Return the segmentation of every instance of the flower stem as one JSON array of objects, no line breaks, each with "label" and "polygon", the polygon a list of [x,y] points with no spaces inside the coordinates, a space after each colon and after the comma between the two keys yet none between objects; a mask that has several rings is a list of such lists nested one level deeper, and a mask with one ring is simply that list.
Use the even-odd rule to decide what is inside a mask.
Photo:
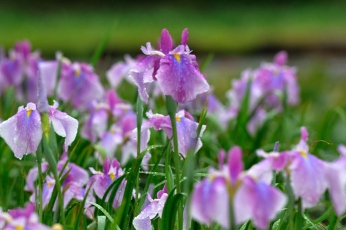
[{"label": "flower stem", "polygon": [[230,197],[230,201],[229,204],[230,202],[229,211],[229,229],[232,230],[236,230],[237,228],[235,221],[234,205],[232,204],[234,204],[233,199],[233,197]]},{"label": "flower stem", "polygon": [[[137,99],[136,109],[137,117],[137,158],[140,156],[141,152],[141,129],[143,118],[143,102],[139,96],[138,94]],[[139,174],[137,174],[136,177],[136,190],[135,203],[138,204],[139,196]],[[139,205],[136,205],[135,211],[135,215],[137,215],[139,211]]]},{"label": "flower stem", "polygon": [[64,204],[62,191],[61,187],[60,178],[58,174],[57,165],[56,159],[55,159],[53,154],[48,144],[48,142],[45,135],[44,134],[42,139],[44,152],[44,153],[52,172],[55,180],[55,187],[57,191],[58,195],[58,199],[60,215],[60,220],[62,225],[65,226],[65,221]]},{"label": "flower stem", "polygon": [[[173,141],[174,153],[173,155],[175,167],[176,184],[176,188],[177,194],[181,194],[180,174],[180,159],[178,145],[178,139],[176,121],[176,117],[175,119],[176,113],[177,103],[170,97],[172,96],[166,96],[166,101],[167,111],[169,115],[171,121],[172,129]],[[179,204],[178,211],[178,223],[179,229],[182,229],[183,219],[183,217],[182,204]]]},{"label": "flower stem", "polygon": [[42,159],[42,148],[41,144],[40,144],[36,153],[37,162],[38,166],[38,178],[39,186],[38,203],[38,207],[39,221],[42,222],[43,212],[42,195],[43,186],[42,175],[42,165],[41,167]]}]

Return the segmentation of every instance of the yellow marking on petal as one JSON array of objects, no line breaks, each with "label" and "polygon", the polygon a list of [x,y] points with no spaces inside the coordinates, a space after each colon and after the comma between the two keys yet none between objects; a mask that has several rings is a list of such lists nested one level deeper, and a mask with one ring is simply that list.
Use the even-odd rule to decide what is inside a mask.
[{"label": "yellow marking on petal", "polygon": [[24,228],[22,226],[18,225],[17,225],[15,229],[18,230],[24,230]]},{"label": "yellow marking on petal", "polygon": [[115,134],[116,132],[116,130],[115,129],[111,129],[110,132],[110,134]]},{"label": "yellow marking on petal", "polygon": [[54,185],[53,184],[52,182],[48,182],[47,186],[48,188]]},{"label": "yellow marking on petal", "polygon": [[178,62],[180,62],[181,61],[180,56],[180,54],[173,54],[173,55]]},{"label": "yellow marking on petal", "polygon": [[180,117],[176,117],[176,121],[179,122],[181,121],[181,118]]},{"label": "yellow marking on petal", "polygon": [[109,174],[111,179],[112,179],[113,182],[115,179],[116,178],[114,173],[112,172]]},{"label": "yellow marking on petal", "polygon": [[81,72],[79,68],[77,69],[75,69],[74,72],[76,77],[79,77],[81,74]]},{"label": "yellow marking on petal", "polygon": [[26,116],[29,117],[30,117],[30,116],[32,112],[32,110],[30,109],[26,111]]},{"label": "yellow marking on petal", "polygon": [[306,157],[308,157],[306,152],[301,150],[301,151],[298,152],[306,159],[308,158]]}]

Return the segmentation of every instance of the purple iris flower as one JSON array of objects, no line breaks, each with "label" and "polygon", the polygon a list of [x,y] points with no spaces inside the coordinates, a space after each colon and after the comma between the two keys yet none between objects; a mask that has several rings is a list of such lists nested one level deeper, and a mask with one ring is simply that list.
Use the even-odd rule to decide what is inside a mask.
[{"label": "purple iris flower", "polygon": [[138,230],[151,230],[152,228],[151,223],[151,219],[154,219],[157,215],[161,218],[164,206],[166,201],[168,197],[166,186],[164,186],[164,188],[157,193],[157,199],[152,199],[152,197],[148,193],[147,198],[150,202],[140,213],[140,214],[133,219],[133,224],[135,229]]},{"label": "purple iris flower", "polygon": [[[178,147],[179,153],[183,155],[185,158],[189,151],[193,151],[195,153],[202,147],[202,143],[200,139],[206,127],[204,124],[198,137],[197,134],[197,130],[199,123],[195,122],[192,116],[187,112],[181,109],[176,115],[176,119],[178,142]],[[153,114],[151,111],[147,112],[148,119],[148,123],[146,126],[152,127],[156,130],[163,130],[166,134],[168,138],[172,138],[172,129],[171,122],[169,116],[165,116],[160,114]]]},{"label": "purple iris flower", "polygon": [[[90,170],[94,175],[90,178],[88,182],[88,186],[91,186],[91,188],[100,199],[102,199],[106,191],[110,185],[124,173],[120,166],[120,164],[115,157],[111,162],[109,158],[106,158],[102,172],[96,170],[92,168],[90,168]],[[115,208],[119,207],[122,201],[126,184],[126,180],[123,180],[116,194],[115,198],[113,202],[113,207]]]},{"label": "purple iris flower", "polygon": [[273,63],[264,63],[258,68],[254,70],[245,70],[242,74],[241,78],[232,82],[232,89],[227,93],[230,103],[230,110],[234,111],[233,116],[229,116],[230,119],[236,116],[240,110],[247,91],[247,85],[250,84],[249,97],[249,112],[254,114],[247,127],[248,130],[253,136],[258,129],[262,126],[267,116],[270,111],[279,112],[282,110],[282,100],[284,93],[287,93],[287,103],[290,105],[297,105],[299,102],[299,86],[297,80],[296,69],[293,67],[286,66],[287,58],[287,52],[281,51],[275,57]]},{"label": "purple iris flower", "polygon": [[188,30],[184,28],[182,35],[182,40],[180,45],[173,49],[173,42],[168,30],[163,29],[161,34],[160,51],[154,50],[149,42],[147,43],[146,47],[141,48],[144,54],[148,56],[148,57],[138,63],[134,68],[130,70],[130,76],[138,87],[139,95],[144,102],[148,104],[148,94],[145,88],[152,82],[156,80],[164,95],[170,95],[176,102],[183,103],[195,99],[197,95],[205,92],[209,90],[209,86],[203,75],[200,73],[195,55],[190,55],[191,51],[187,45],[188,35]]},{"label": "purple iris flower", "polygon": [[303,208],[309,208],[315,206],[329,185],[326,178],[326,173],[328,168],[327,164],[313,155],[309,153],[309,147],[307,143],[308,133],[305,127],[301,127],[301,138],[298,144],[292,150],[279,153],[275,152],[266,154],[262,151],[258,151],[259,155],[265,157],[266,161],[270,162],[269,167],[274,170],[284,170],[289,173],[292,186],[296,199],[301,198],[302,202]]},{"label": "purple iris flower", "polygon": [[[125,58],[125,62],[121,61],[116,63],[112,66],[110,70],[107,71],[106,76],[112,87],[113,88],[117,88],[118,86],[124,78],[127,79],[131,79],[129,78],[125,78],[129,73],[130,70],[135,67],[138,63],[139,62],[135,59],[131,58],[131,56],[127,55],[125,55],[124,60]],[[131,83],[133,84],[132,80]]]},{"label": "purple iris flower", "polygon": [[[62,173],[63,168],[66,163],[68,157],[64,156],[58,163],[58,173],[66,177],[62,185],[62,189],[64,192],[64,206],[65,208],[73,198],[80,201],[84,199],[85,193],[87,189],[84,188],[90,178],[86,170],[77,165],[72,163],[69,163],[68,162]],[[35,186],[35,182],[38,177],[38,166],[30,170],[27,177],[26,181],[25,190],[30,192],[33,194],[30,198],[30,202],[35,202],[38,193],[37,186]],[[45,181],[43,185],[42,194],[43,202],[42,200],[43,209],[47,206],[51,198],[55,184],[55,180],[52,175],[48,174],[45,178]],[[48,162],[42,162],[41,169],[44,174],[48,168]],[[94,200],[91,194],[88,195],[88,200]]]},{"label": "purple iris flower", "polygon": [[82,137],[83,137],[91,141],[91,142],[95,143],[98,138],[100,138],[107,129],[108,124],[109,112],[110,109],[108,104],[104,103],[98,103],[95,101],[93,101],[90,106],[89,113],[90,114],[87,121],[85,122],[81,132]]},{"label": "purple iris flower", "polygon": [[[230,224],[229,219],[229,208],[232,200],[233,205],[233,210],[235,214],[235,221],[237,225],[251,219],[256,227],[262,229],[266,228],[269,222],[274,219],[286,204],[287,198],[281,191],[270,185],[271,178],[267,176],[271,174],[271,170],[266,163],[260,163],[254,166],[247,171],[243,171],[242,153],[240,147],[234,147],[229,151],[228,158],[228,165],[222,167],[220,172],[214,169],[210,169],[208,178],[206,178],[201,182],[196,184],[192,195],[191,206],[192,217],[202,223],[209,225],[213,222],[218,222],[223,228],[228,228]],[[219,158],[223,161],[224,155]]]},{"label": "purple iris flower", "polygon": [[35,212],[35,205],[31,203],[27,203],[25,208],[18,208],[10,210],[9,209],[7,213],[2,213],[0,208],[0,225],[1,229],[8,230],[20,229],[27,230],[35,229],[36,230],[48,230],[51,228],[43,224],[39,223],[38,216]]},{"label": "purple iris flower", "polygon": [[[35,104],[30,102],[25,108],[23,106],[19,107],[17,114],[4,121],[0,125],[0,135],[9,146],[19,160],[26,154],[36,152],[38,146],[42,138],[42,127],[40,115]],[[78,121],[64,113],[56,109],[58,105],[55,101],[53,106],[49,106],[49,119],[56,133],[60,136],[65,137],[65,147],[69,146],[72,143],[76,136],[78,127]]]},{"label": "purple iris flower", "polygon": [[38,64],[38,68],[44,85],[48,96],[54,95],[53,94],[55,89],[57,85],[56,86],[57,73],[58,69],[59,61],[66,62],[68,62],[68,60],[63,58],[62,54],[58,51],[56,54],[56,60],[44,61],[40,61]]},{"label": "purple iris flower", "polygon": [[94,72],[91,66],[87,64],[83,63],[76,63],[69,64],[62,62],[61,76],[58,83],[57,94],[59,98],[66,102],[71,102],[74,107],[78,109],[86,109],[91,101],[101,99],[104,94],[104,90],[99,80],[99,78]]}]

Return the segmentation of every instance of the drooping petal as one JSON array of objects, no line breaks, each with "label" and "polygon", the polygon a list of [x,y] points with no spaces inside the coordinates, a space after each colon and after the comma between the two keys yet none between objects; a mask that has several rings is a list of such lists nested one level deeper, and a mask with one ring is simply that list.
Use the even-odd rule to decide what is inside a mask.
[{"label": "drooping petal", "polygon": [[321,196],[325,191],[327,187],[327,182],[325,176],[326,168],[325,163],[316,157],[308,153],[303,153],[295,151],[292,151],[291,165],[289,167],[291,174],[291,182],[294,193],[296,198],[300,197],[302,198],[303,208],[307,208],[315,206],[319,200]]},{"label": "drooping petal", "polygon": [[168,193],[166,193],[162,195],[160,199],[157,199],[153,200],[152,199],[149,194],[148,196],[148,200],[151,200],[150,204],[145,207],[138,216],[136,216],[133,220],[133,224],[136,230],[151,230],[152,228],[151,223],[151,219],[158,215],[161,217],[165,202],[168,197]]},{"label": "drooping petal", "polygon": [[256,181],[250,177],[245,177],[242,184],[239,189],[238,189],[234,199],[234,204],[235,216],[237,224],[242,223],[250,219],[252,219],[255,226],[261,229],[267,228],[270,221],[274,219],[279,212],[283,209],[287,201],[286,196],[279,190],[261,181]]},{"label": "drooping petal", "polygon": [[209,225],[213,222],[217,222],[223,227],[228,229],[229,223],[229,197],[225,178],[221,177],[216,178],[211,180],[207,178],[202,181],[201,183],[195,184],[194,190],[192,194],[191,205],[191,213],[193,218],[202,223]]},{"label": "drooping petal", "polygon": [[191,100],[195,99],[198,94],[201,94],[209,90],[209,85],[203,76],[199,71],[194,65],[194,61],[190,54],[182,54],[176,53],[167,55],[160,60],[160,67],[158,70],[156,77],[159,85],[162,91],[166,95],[170,95],[176,101],[180,103],[184,103]]},{"label": "drooping petal", "polygon": [[153,56],[149,56],[137,64],[134,68],[130,70],[129,75],[129,76],[136,85],[138,87],[138,91],[139,95],[144,102],[148,104],[148,94],[146,90],[146,84],[154,81],[153,75],[156,70],[155,66],[155,62],[159,61],[160,57],[155,55],[151,55]]},{"label": "drooping petal", "polygon": [[32,103],[28,103],[26,108],[20,107],[17,114],[5,121],[0,124],[0,135],[10,147],[13,152],[17,158],[21,159],[25,154],[36,152],[38,146],[42,138],[41,117],[36,109],[36,105]]},{"label": "drooping petal", "polygon": [[58,106],[56,102],[54,106],[50,106],[49,110],[50,110],[49,114],[49,118],[52,123],[55,132],[60,136],[65,137],[65,144],[64,142],[65,147],[69,146],[74,140],[76,136],[78,128],[78,121],[74,118],[65,113],[58,110],[55,108]]}]

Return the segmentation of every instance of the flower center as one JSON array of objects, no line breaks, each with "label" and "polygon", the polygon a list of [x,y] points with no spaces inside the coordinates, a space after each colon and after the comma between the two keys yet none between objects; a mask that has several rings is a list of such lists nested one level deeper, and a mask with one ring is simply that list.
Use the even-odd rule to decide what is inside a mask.
[{"label": "flower center", "polygon": [[115,179],[115,175],[112,171],[109,175],[112,181],[116,180]]},{"label": "flower center", "polygon": [[47,186],[48,188],[54,185],[53,184],[52,182],[48,182]]},{"label": "flower center", "polygon": [[180,54],[173,54],[173,55],[178,62],[180,62],[181,61]]},{"label": "flower center", "polygon": [[300,150],[299,152],[301,155],[302,156],[306,159],[307,159],[307,153],[304,151]]},{"label": "flower center", "polygon": [[26,111],[26,116],[29,117],[30,117],[30,116],[32,112],[32,110],[30,109]]}]

